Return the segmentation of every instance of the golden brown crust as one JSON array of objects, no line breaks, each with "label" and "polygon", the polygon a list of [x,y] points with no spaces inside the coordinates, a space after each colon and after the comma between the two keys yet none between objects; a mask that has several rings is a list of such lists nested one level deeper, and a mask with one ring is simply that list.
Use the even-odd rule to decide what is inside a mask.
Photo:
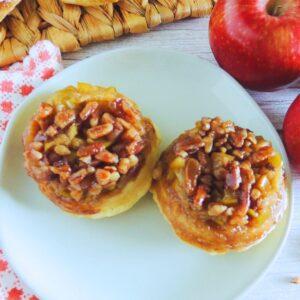
[{"label": "golden brown crust", "polygon": [[158,132],[151,120],[142,116],[135,103],[112,88],[95,87],[84,83],[79,83],[77,88],[69,87],[51,96],[48,101],[41,104],[38,112],[33,118],[23,137],[24,147],[25,166],[29,175],[37,181],[42,192],[62,209],[72,214],[96,218],[111,216],[128,209],[147,192],[151,183],[151,173],[157,159],[159,140]]},{"label": "golden brown crust", "polygon": [[275,152],[270,143],[266,141],[261,137],[255,137],[253,133],[236,126],[231,121],[223,122],[218,118],[210,119],[205,118],[197,124],[195,128],[187,131],[174,141],[163,154],[154,172],[154,180],[151,190],[155,200],[163,214],[170,223],[178,236],[184,241],[212,253],[225,253],[232,250],[239,251],[247,249],[262,240],[274,227],[281,218],[287,204],[281,156]]}]

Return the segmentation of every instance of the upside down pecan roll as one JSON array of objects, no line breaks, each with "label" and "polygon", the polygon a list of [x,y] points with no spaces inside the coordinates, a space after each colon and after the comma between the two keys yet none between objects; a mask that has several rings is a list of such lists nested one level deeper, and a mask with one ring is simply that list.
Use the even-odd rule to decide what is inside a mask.
[{"label": "upside down pecan roll", "polygon": [[23,137],[24,147],[25,166],[29,175],[39,184],[40,190],[62,209],[73,214],[97,218],[112,216],[128,209],[138,201],[149,189],[152,177],[152,172],[158,157],[158,147],[159,143],[158,132],[151,120],[143,116],[134,102],[119,93],[113,88],[104,88],[80,82],[76,88],[72,86],[57,92],[49,97],[46,102],[41,103],[38,111],[32,119]]},{"label": "upside down pecan roll", "polygon": [[178,236],[184,241],[212,253],[225,253],[232,250],[240,251],[245,250],[263,239],[271,231],[282,216],[287,204],[281,155],[275,151],[270,143],[260,136],[256,136],[250,130],[238,127],[231,121],[224,122],[218,117],[213,119],[205,118],[196,123],[196,127],[180,135],[168,148],[162,155],[153,174],[154,179],[152,190],[155,199],[160,209],[172,226]]}]

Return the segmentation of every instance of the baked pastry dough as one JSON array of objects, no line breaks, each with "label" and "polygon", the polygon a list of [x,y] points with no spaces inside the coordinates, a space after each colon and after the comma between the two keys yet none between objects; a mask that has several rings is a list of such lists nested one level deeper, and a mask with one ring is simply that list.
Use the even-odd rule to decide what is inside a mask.
[{"label": "baked pastry dough", "polygon": [[151,120],[143,116],[135,103],[112,88],[104,88],[83,83],[79,83],[77,88],[70,86],[50,96],[47,101],[40,104],[39,110],[32,119],[24,135],[24,148],[25,166],[29,175],[35,179],[43,193],[58,206],[64,210],[76,215],[97,218],[112,216],[127,210],[137,202],[148,190],[151,184],[152,172],[158,157],[158,149],[159,141],[158,132]]},{"label": "baked pastry dough", "polygon": [[275,151],[270,143],[260,136],[256,136],[249,130],[238,127],[231,121],[222,122],[218,117],[213,119],[205,118],[196,123],[196,127],[180,135],[167,149],[162,155],[153,175],[154,179],[152,190],[155,200],[163,214],[172,226],[179,238],[188,243],[212,253],[225,253],[231,250],[242,251],[263,240],[281,218],[287,205],[287,199],[285,191],[284,173],[280,154]]}]

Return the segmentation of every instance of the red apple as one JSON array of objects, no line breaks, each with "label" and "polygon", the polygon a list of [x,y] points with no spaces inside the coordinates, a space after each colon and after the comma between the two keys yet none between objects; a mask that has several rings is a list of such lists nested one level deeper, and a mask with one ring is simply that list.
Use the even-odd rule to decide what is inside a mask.
[{"label": "red apple", "polygon": [[283,125],[283,138],[287,152],[289,156],[290,161],[296,169],[300,171],[300,93],[298,96],[289,108],[285,117]]},{"label": "red apple", "polygon": [[300,0],[219,0],[213,10],[210,21],[209,28],[210,45],[214,55],[219,65],[234,77],[242,84],[250,89],[261,90],[271,90],[286,85],[295,81],[300,77]]}]

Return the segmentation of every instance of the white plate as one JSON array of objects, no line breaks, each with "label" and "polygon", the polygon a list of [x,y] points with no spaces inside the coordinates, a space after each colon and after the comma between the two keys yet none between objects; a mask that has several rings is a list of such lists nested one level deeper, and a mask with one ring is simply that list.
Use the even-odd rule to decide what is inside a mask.
[{"label": "white plate", "polygon": [[148,194],[130,211],[112,218],[101,220],[88,220],[72,217],[64,214],[41,194],[33,180],[26,176],[23,166],[21,135],[31,115],[47,94],[71,84],[81,81],[108,86],[114,86],[137,102],[146,116],[151,116],[160,129],[163,137],[163,148],[182,131],[193,126],[194,122],[203,116],[220,116],[226,119],[231,119],[243,126],[249,128],[271,140],[275,147],[283,154],[290,189],[291,178],[285,151],[278,135],[269,121],[243,88],[219,68],[196,57],[171,51],[148,49],[128,49],[100,54],[69,67],[34,91],[15,113],[9,125],[2,149],[0,163],[0,182],[2,187],[0,206],[0,217],[1,239],[6,252],[16,271],[34,290],[43,299],[63,300],[74,299],[131,299],[154,299],[158,300],[177,299],[232,299],[246,290],[266,269],[274,259],[285,239],[291,214],[291,202],[283,220],[272,234],[263,242],[249,251],[221,256],[211,256],[178,240]]}]

